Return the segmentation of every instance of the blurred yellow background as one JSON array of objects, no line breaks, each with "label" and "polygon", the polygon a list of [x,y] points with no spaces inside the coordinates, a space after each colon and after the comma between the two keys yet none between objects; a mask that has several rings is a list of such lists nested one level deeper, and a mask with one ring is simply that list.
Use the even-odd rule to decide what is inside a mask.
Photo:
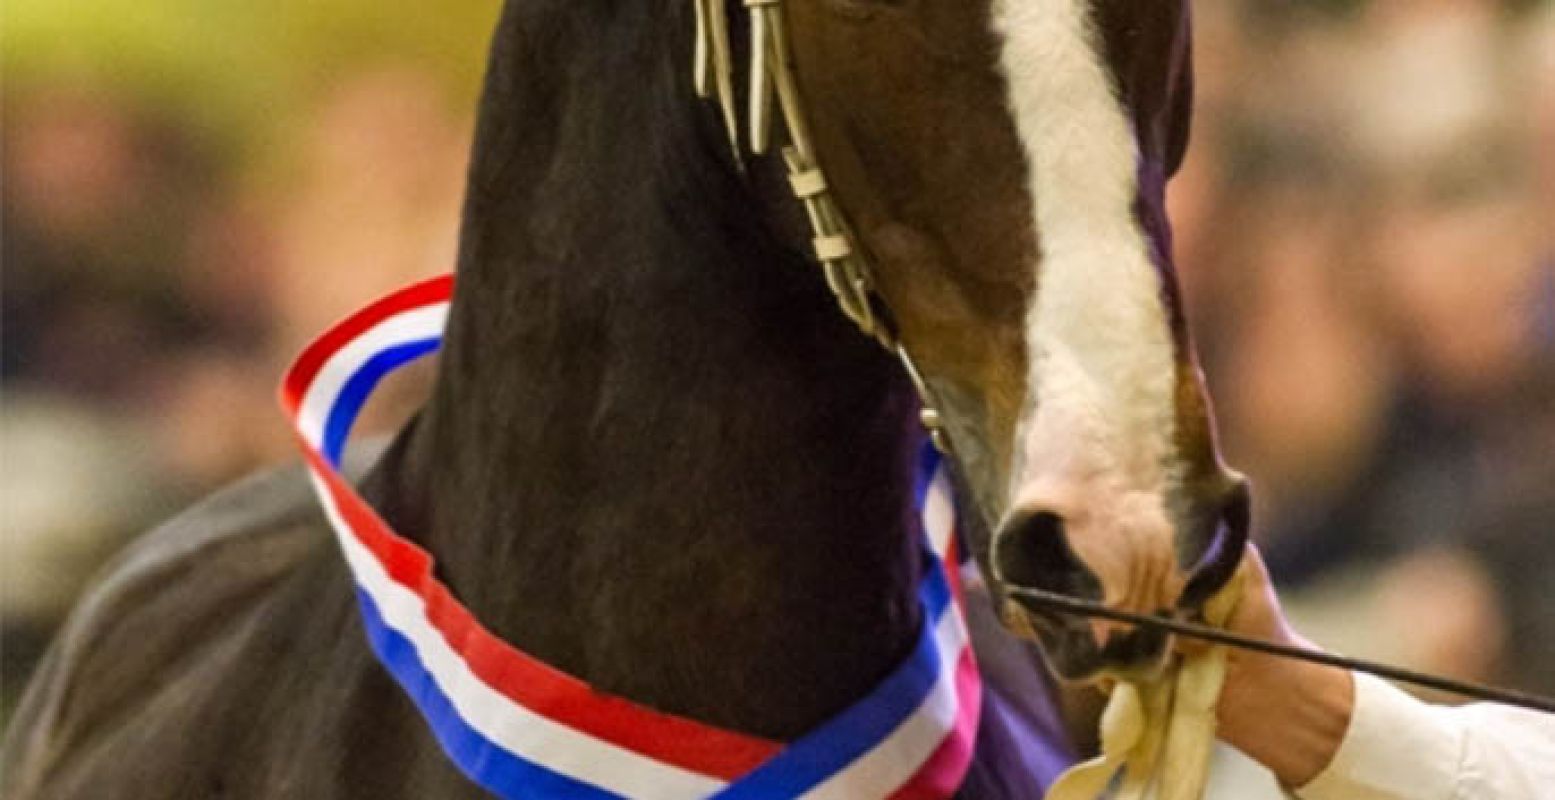
[{"label": "blurred yellow background", "polygon": [[[1305,632],[1332,648],[1555,693],[1555,13],[1550,2],[1455,0],[1293,3],[1270,0],[1200,0],[1197,6],[1199,96],[1193,150],[1171,191],[1182,280],[1233,461],[1255,479],[1259,538]],[[3,374],[0,469],[5,535],[0,586],[7,702],[86,578],[126,539],[225,481],[293,456],[272,392],[282,366],[311,333],[384,289],[451,266],[473,114],[496,0],[384,4],[359,1],[10,0],[3,7]]]}]

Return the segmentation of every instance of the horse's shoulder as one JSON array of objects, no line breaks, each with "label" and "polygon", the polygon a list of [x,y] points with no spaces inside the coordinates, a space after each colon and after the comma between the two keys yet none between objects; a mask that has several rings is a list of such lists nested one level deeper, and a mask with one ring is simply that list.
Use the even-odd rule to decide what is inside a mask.
[{"label": "horse's shoulder", "polygon": [[120,729],[133,728],[148,708],[197,702],[202,692],[188,684],[221,650],[234,648],[278,584],[297,571],[298,566],[331,543],[302,469],[288,468],[257,474],[213,495],[131,543],[99,577],[83,597],[50,648],[14,718],[5,743],[6,784],[26,798],[29,783],[41,784],[56,766],[90,752],[114,749],[105,745]]}]

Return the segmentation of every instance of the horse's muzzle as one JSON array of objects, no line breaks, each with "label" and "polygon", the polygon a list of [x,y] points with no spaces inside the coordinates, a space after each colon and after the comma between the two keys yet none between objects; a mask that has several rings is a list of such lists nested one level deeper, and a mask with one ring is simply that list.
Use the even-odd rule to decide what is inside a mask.
[{"label": "horse's muzzle", "polygon": [[[1159,629],[1098,622],[1025,599],[1010,597],[1002,609],[1006,624],[1017,632],[1040,641],[1055,672],[1067,680],[1085,680],[1103,672],[1118,675],[1146,675],[1163,665],[1170,648],[1170,636]],[[1165,590],[1150,607],[1134,608],[1138,612],[1196,620],[1204,604],[1230,580],[1240,563],[1246,545],[1249,523],[1249,493],[1244,481],[1237,480],[1211,501],[1198,506],[1202,512],[1173,520],[1173,548],[1179,588],[1174,597]],[[1025,588],[1091,602],[1103,602],[1103,582],[1076,552],[1062,516],[1050,510],[1028,509],[1013,512],[994,534],[991,552],[996,594],[1005,595],[998,589]]]}]

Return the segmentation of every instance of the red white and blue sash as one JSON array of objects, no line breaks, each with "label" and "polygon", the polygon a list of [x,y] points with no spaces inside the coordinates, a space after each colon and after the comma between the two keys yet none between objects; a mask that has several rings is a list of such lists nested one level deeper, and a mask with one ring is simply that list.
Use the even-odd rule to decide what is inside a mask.
[{"label": "red white and blue sash", "polygon": [[932,451],[923,458],[917,496],[926,535],[924,579],[920,590],[924,623],[916,649],[874,691],[808,735],[784,745],[653,710],[604,693],[513,648],[486,630],[436,577],[432,555],[390,529],[338,471],[350,429],[367,396],[387,373],[440,347],[454,279],[444,276],[407,287],[379,300],[328,331],[302,353],[285,378],[280,397],[293,422],[319,498],[354,575],[365,628],[374,653],[414,701],[450,758],[473,780],[501,798],[949,798],[960,785],[971,757],[981,703],[981,684],[962,613],[953,505],[948,480]]}]

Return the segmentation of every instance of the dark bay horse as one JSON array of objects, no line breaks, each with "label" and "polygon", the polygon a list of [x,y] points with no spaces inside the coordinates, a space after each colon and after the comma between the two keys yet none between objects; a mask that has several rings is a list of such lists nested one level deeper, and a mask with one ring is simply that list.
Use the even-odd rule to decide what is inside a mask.
[{"label": "dark bay horse", "polygon": [[[457,293],[433,395],[361,477],[361,491],[393,526],[436,555],[444,582],[502,639],[606,692],[712,724],[781,741],[795,738],[869,690],[904,654],[919,627],[917,546],[910,497],[920,433],[913,387],[893,360],[839,316],[807,252],[807,232],[776,160],[732,153],[719,113],[693,96],[693,6],[685,0],[508,0],[492,48],[464,216]],[[1236,560],[1246,492],[1220,462],[1172,277],[1163,183],[1183,155],[1190,102],[1186,0],[789,0],[793,54],[819,155],[901,336],[937,398],[958,458],[972,544],[995,599],[1005,582],[1048,587],[1146,611],[1198,602]],[[481,795],[450,763],[364,643],[350,578],[299,469],[259,477],[225,491],[136,543],[84,601],[51,651],[6,738],[6,798],[449,798]],[[1036,652],[996,627],[989,602],[973,603],[970,621],[988,687],[966,797],[1034,797],[1069,756]],[[1054,667],[1067,676],[1149,669],[1164,658],[1164,643],[1007,611],[1010,627],[1040,637]]]}]

